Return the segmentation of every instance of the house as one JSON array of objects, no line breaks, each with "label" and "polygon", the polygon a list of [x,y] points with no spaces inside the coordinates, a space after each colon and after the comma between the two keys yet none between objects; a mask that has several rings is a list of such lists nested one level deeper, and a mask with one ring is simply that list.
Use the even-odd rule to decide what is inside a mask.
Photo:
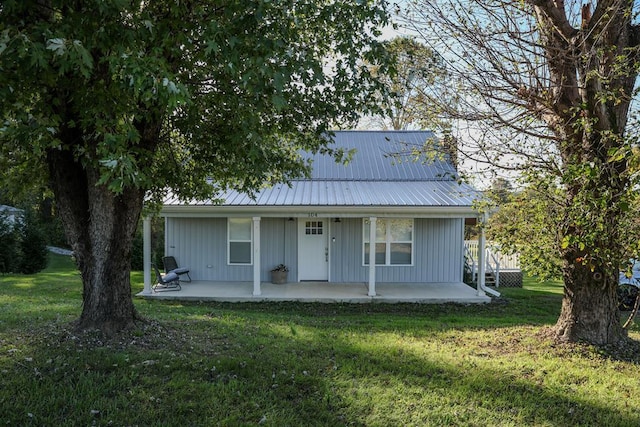
[{"label": "house", "polygon": [[[262,190],[253,198],[233,190],[220,195],[225,202],[219,205],[207,200],[184,203],[171,195],[165,199],[161,212],[165,220],[165,254],[173,256],[183,265],[188,265],[194,282],[205,282],[213,287],[220,283],[253,283],[253,296],[260,296],[273,268],[283,263],[289,268],[287,281],[291,284],[309,282],[325,288],[335,284],[363,284],[370,299],[379,295],[376,289],[383,285],[390,289],[397,285],[454,287],[463,285],[465,218],[476,218],[478,214],[472,207],[477,194],[471,186],[460,182],[456,169],[447,155],[435,156],[431,162],[413,161],[408,154],[412,149],[436,143],[433,133],[426,131],[337,131],[334,137],[335,147],[354,151],[351,161],[344,165],[325,155],[313,154],[313,171],[310,179],[301,179]],[[489,300],[482,289],[473,292],[483,302]],[[150,294],[150,287],[146,285],[144,294]]]}]

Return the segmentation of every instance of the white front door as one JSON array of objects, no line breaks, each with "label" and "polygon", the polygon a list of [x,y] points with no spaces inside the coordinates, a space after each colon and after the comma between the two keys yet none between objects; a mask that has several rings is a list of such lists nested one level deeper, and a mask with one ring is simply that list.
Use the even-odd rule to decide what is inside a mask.
[{"label": "white front door", "polygon": [[328,247],[329,221],[326,219],[298,219],[298,280],[317,281],[324,281],[328,280]]}]

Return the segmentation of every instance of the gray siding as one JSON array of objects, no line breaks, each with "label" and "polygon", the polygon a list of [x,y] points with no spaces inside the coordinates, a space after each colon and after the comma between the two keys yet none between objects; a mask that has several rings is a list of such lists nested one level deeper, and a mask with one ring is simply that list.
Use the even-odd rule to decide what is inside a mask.
[{"label": "gray siding", "polygon": [[[175,256],[180,266],[189,267],[192,280],[225,281],[253,281],[253,265],[227,265],[227,218],[167,218],[166,231],[165,254]],[[285,218],[262,218],[261,223],[261,240],[263,249],[261,253],[261,280],[270,281],[270,270],[278,264],[283,263],[290,267],[289,280],[294,280],[297,274],[295,267],[297,247],[295,221],[289,221]]]},{"label": "gray siding", "polygon": [[168,218],[166,230],[166,254],[175,256],[179,265],[190,268],[192,280],[248,281],[252,279],[252,266],[227,266],[227,220],[223,218]]},{"label": "gray siding", "polygon": [[[415,219],[414,254],[414,266],[381,266],[376,268],[376,282],[438,283],[449,282],[462,282],[463,254],[463,229],[464,225],[462,219]],[[331,281],[338,282],[368,282],[368,266],[362,266],[362,219],[343,219],[341,223],[333,224],[332,237],[336,238],[335,242],[331,243]]]},{"label": "gray siding", "polygon": [[[227,265],[227,220],[223,218],[167,218],[165,252],[176,257],[180,266],[190,267],[192,280],[225,281],[253,281],[253,266]],[[453,282],[462,282],[463,248],[463,219],[415,219],[414,266],[381,266],[376,268],[376,282],[432,283]],[[331,223],[330,246],[330,282],[366,282],[368,278],[368,266],[362,266],[362,218],[343,218],[340,223]],[[297,222],[282,218],[261,218],[261,281],[270,281],[270,270],[282,262],[290,268],[289,281],[297,282]]]},{"label": "gray siding", "polygon": [[289,269],[288,281],[295,281],[297,276],[296,262],[297,256],[296,220],[290,221],[286,218],[262,218],[261,223],[261,281],[271,281],[270,270],[280,264],[285,264]]}]

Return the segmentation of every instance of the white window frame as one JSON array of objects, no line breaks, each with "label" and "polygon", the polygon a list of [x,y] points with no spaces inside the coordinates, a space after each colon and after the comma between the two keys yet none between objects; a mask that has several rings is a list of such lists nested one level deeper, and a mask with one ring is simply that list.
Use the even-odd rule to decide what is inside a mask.
[{"label": "white window frame", "polygon": [[[378,223],[384,222],[385,228],[385,236],[384,241],[378,241],[373,243],[373,254],[372,252],[371,242],[368,242],[370,246],[370,252],[369,256],[375,256],[375,244],[385,244],[385,264],[380,264],[376,263],[376,266],[393,267],[410,267],[414,265],[415,233],[415,218],[377,218]],[[392,220],[396,220],[399,219],[411,219],[411,241],[393,241],[390,225]],[[391,246],[393,243],[402,244],[411,244],[411,259],[410,264],[391,264]],[[367,239],[370,234],[370,223],[367,218],[363,218],[362,258],[362,266],[370,266],[366,261],[366,249]],[[376,239],[382,237],[377,234]]]},{"label": "white window frame", "polygon": [[[228,217],[227,220],[227,265],[232,266],[244,266],[253,265],[253,254],[254,236],[252,219],[243,217]],[[247,243],[248,241],[250,244],[250,262],[246,263],[231,262],[231,243]],[[231,239],[231,224],[230,224],[232,220],[243,220],[247,221],[250,231],[250,240],[242,239]]]}]

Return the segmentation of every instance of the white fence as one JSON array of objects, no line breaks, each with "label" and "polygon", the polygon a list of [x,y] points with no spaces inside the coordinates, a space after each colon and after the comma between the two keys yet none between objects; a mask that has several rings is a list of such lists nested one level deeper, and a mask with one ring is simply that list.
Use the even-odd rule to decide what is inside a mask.
[{"label": "white fence", "polygon": [[[486,258],[488,263],[493,263],[497,261],[500,270],[520,270],[519,254],[509,255],[501,254],[498,245],[487,242],[486,249],[487,247],[487,254]],[[478,247],[479,245],[477,240],[465,240],[465,248],[476,263],[478,259]]]}]

